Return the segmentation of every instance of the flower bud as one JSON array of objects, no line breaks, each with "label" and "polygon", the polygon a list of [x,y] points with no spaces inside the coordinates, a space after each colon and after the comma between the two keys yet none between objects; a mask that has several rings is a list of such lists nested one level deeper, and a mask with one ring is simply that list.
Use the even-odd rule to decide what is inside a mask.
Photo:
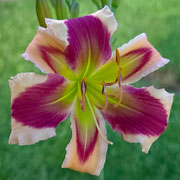
[{"label": "flower bud", "polygon": [[69,9],[67,5],[65,0],[56,0],[56,13],[57,19],[68,19],[69,17]]},{"label": "flower bud", "polygon": [[79,4],[76,2],[75,1],[72,5],[70,13],[71,14],[71,18],[75,18],[79,16]]},{"label": "flower bud", "polygon": [[40,26],[45,27],[46,27],[45,20],[45,18],[52,18],[51,12],[48,4],[46,0],[36,0],[36,12],[37,16]]}]

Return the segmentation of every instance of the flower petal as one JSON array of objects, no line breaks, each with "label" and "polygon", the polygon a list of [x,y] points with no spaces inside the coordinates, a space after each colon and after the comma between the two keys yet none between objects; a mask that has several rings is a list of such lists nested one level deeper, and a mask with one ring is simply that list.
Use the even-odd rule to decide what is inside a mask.
[{"label": "flower petal", "polygon": [[117,30],[118,24],[115,18],[113,13],[108,6],[105,6],[104,8],[92,14],[94,16],[99,18],[108,29],[108,30],[111,34],[111,35]]},{"label": "flower petal", "polygon": [[68,79],[73,80],[75,79],[75,74],[70,70],[72,69],[79,74],[89,73],[99,66],[106,62],[111,56],[110,37],[117,28],[117,23],[113,14],[107,6],[99,11],[91,15],[83,17],[66,20],[60,20],[46,19],[47,28],[39,28],[37,34],[26,50],[26,52],[21,56],[28,60],[29,60],[36,64],[43,72],[48,73],[57,73],[62,75]]},{"label": "flower petal", "polygon": [[67,31],[66,26],[61,22],[59,26],[55,26],[54,24],[49,25],[47,29],[43,28],[39,28],[37,34],[27,48],[25,52],[22,56],[24,58],[33,62],[37,67],[41,69],[42,72],[49,73],[58,73],[71,80],[75,80],[75,76],[74,74],[70,69],[66,62],[64,52],[65,49],[67,44],[63,38],[62,35],[58,37],[56,36],[59,35],[53,28],[54,27],[58,28],[59,27],[62,32],[61,34],[63,34],[67,40],[67,35],[65,36],[65,32],[62,31]]},{"label": "flower petal", "polygon": [[9,141],[10,144],[16,144],[23,145],[32,144],[56,135],[55,130],[56,126],[61,122],[66,119],[70,111],[70,109],[74,96],[74,91],[67,82],[64,78],[56,74],[49,74],[48,76],[44,76],[38,75],[34,73],[22,73],[9,80],[11,91],[12,125],[12,129]]},{"label": "flower petal", "polygon": [[[75,109],[71,115],[71,120],[72,138],[69,144],[66,149],[66,156],[64,161],[62,165],[63,168],[68,168],[82,172],[86,172],[95,175],[99,175],[102,168],[103,168],[105,161],[107,148],[107,144],[102,138],[99,134],[95,124],[94,122],[93,115],[90,108],[86,101],[86,111],[84,112],[83,113],[79,104],[79,100],[76,103]],[[99,126],[103,134],[106,136],[106,130],[104,121],[98,112],[97,114],[96,112],[96,117],[99,124]]]},{"label": "flower petal", "polygon": [[[123,82],[123,84],[126,84],[133,83],[139,80],[143,77],[163,66],[169,62],[169,60],[163,58],[155,48],[149,43],[145,34],[144,33],[137,36],[126,44],[123,45],[123,46],[118,49],[120,54],[120,65],[122,69],[121,73]],[[115,81],[115,80],[117,76],[119,67],[118,66],[116,62],[115,52],[114,51],[112,58],[94,74],[92,78],[99,81],[105,80],[103,81],[110,82]],[[108,70],[111,69],[111,71]]]},{"label": "flower petal", "polygon": [[[166,128],[171,107],[173,99],[173,94],[169,94],[163,89],[158,90],[153,87],[143,88],[138,89],[131,86],[123,86],[123,95],[121,104],[118,106],[114,105],[118,102],[118,97],[114,96],[108,98],[109,104],[106,110],[102,112],[104,117],[109,123],[115,131],[119,132],[122,135],[123,139],[129,142],[137,142],[141,143],[143,152],[147,153],[151,145],[163,132]],[[117,94],[116,90],[111,90],[111,94]]]},{"label": "flower petal", "polygon": [[93,14],[88,16],[71,19],[64,21],[68,29],[68,40],[69,44],[66,49],[66,58],[70,67],[79,73],[80,71],[83,75],[85,73],[87,74],[92,72],[96,68],[105,63],[111,56],[110,37],[117,27],[117,23],[113,14],[107,6],[99,11]]}]

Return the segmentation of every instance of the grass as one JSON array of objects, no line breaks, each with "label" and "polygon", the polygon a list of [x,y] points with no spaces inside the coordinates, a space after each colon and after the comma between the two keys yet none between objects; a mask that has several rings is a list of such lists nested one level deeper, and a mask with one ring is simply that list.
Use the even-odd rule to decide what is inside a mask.
[{"label": "grass", "polygon": [[[180,177],[180,158],[179,154],[180,146],[180,120],[179,122],[180,112],[179,110],[180,104],[179,84],[180,80],[180,63],[178,63],[180,56],[179,52],[180,26],[180,7],[179,0],[153,0],[149,1],[139,0],[135,1],[127,0],[122,0],[116,14],[119,24],[119,28],[115,35],[116,41],[113,47],[117,47],[128,41],[139,33],[146,32],[151,42],[161,53],[165,57],[172,60],[168,65],[152,75],[148,77],[149,82],[145,79],[136,84],[138,86],[155,84],[156,88],[165,86],[169,91],[176,93],[169,122],[168,128],[154,144],[151,148],[148,155],[142,153],[139,145],[125,142],[121,139],[120,135],[112,131],[108,125],[108,139],[114,142],[114,146],[109,146],[106,163],[104,169],[104,179],[108,180],[115,179],[138,180],[142,179],[147,180],[178,180]],[[86,174],[80,173],[67,169],[62,169],[60,167],[65,155],[65,148],[71,137],[70,123],[69,120],[62,123],[57,129],[57,136],[46,141],[43,141],[31,146],[8,145],[8,139],[10,132],[10,92],[8,84],[8,79],[20,72],[32,72],[40,73],[40,71],[29,62],[23,60],[20,56],[23,52],[35,34],[38,26],[35,14],[35,8],[34,1],[30,0],[5,0],[0,2],[0,96],[0,180],[30,180],[34,179],[45,180],[54,180],[58,179],[65,180],[71,179],[75,180],[86,179],[97,179],[99,178]],[[83,15],[96,11],[96,7],[90,2],[79,0],[81,9],[80,14]]]}]

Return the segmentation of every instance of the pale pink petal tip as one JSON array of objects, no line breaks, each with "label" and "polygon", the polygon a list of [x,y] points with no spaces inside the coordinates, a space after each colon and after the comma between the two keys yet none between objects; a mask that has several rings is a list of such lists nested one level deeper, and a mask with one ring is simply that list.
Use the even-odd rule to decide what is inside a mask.
[{"label": "pale pink petal tip", "polygon": [[22,55],[21,53],[21,56],[24,60],[29,61],[30,61],[39,69],[40,69],[41,72],[46,73],[46,70],[42,68],[43,67],[37,64],[33,61],[31,60],[33,59],[30,55],[29,57],[27,53],[23,53]]},{"label": "pale pink petal tip", "polygon": [[167,121],[169,119],[170,111],[172,106],[174,95],[174,93],[168,93],[164,88],[162,89],[157,89],[153,86],[151,86],[147,88],[150,94],[154,97],[158,99],[160,99],[160,101],[165,109],[168,116],[168,117]]},{"label": "pale pink petal tip", "polygon": [[108,6],[105,6],[104,8],[92,14],[94,16],[98,17],[108,29],[111,34],[111,35],[117,30],[118,24],[113,13]]},{"label": "pale pink petal tip", "polygon": [[67,27],[65,23],[65,20],[57,20],[46,18],[45,21],[47,25],[47,30],[49,31],[58,39],[65,42],[66,46],[69,44],[68,39],[68,31]]},{"label": "pale pink petal tip", "polygon": [[33,128],[24,126],[21,126],[19,123],[19,127],[15,129],[13,129],[10,135],[9,140],[9,144],[29,145],[36,143],[40,141],[45,140],[52,137],[56,136],[56,133],[54,128],[50,128],[38,129]]}]

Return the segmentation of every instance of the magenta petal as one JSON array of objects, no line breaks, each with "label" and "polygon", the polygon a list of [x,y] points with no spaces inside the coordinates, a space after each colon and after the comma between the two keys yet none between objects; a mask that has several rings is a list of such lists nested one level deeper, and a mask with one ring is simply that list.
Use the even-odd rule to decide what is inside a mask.
[{"label": "magenta petal", "polygon": [[62,121],[66,119],[69,113],[69,109],[71,105],[70,103],[63,102],[61,101],[56,103],[52,103],[62,96],[63,92],[67,86],[66,81],[64,78],[56,74],[49,74],[47,80],[43,83],[37,84],[33,86],[28,88],[12,101],[12,116],[16,121],[21,123],[25,126],[29,126],[35,128],[42,128],[55,127]]},{"label": "magenta petal", "polygon": [[90,139],[91,139],[89,143],[86,145],[84,144],[85,138],[84,136],[82,140],[81,137],[81,130],[80,128],[82,127],[78,127],[78,124],[76,119],[76,135],[77,151],[79,159],[79,160],[81,163],[85,163],[93,152],[97,142],[98,138],[98,129],[97,131],[96,127],[92,128],[91,133],[89,133],[90,138],[88,137]]},{"label": "magenta petal", "polygon": [[105,62],[109,59],[111,55],[110,40],[110,34],[108,31],[107,27],[105,27],[99,18],[89,15],[90,16],[81,17],[74,19],[67,20],[65,23],[67,25],[68,29],[68,37],[69,44],[65,50],[66,58],[68,62],[72,69],[80,68],[86,65],[87,65],[89,56],[91,61],[96,67],[101,64]]},{"label": "magenta petal", "polygon": [[93,118],[94,118],[93,113],[95,113],[95,115],[99,124],[99,126],[104,136],[106,136],[106,130],[104,121],[101,114],[97,111],[94,108],[94,111],[91,111],[87,103],[86,106],[86,111],[84,112],[82,111],[78,101],[77,101],[75,106],[71,114],[71,120],[72,138],[69,144],[66,149],[66,156],[64,161],[62,165],[63,168],[68,168],[82,172],[87,172],[94,175],[99,175],[102,168],[103,168],[105,161],[107,148],[107,144],[99,133]]},{"label": "magenta petal", "polygon": [[106,120],[112,125],[113,129],[117,130],[120,132],[135,134],[156,135],[160,135],[164,130],[167,125],[167,115],[166,111],[160,101],[151,96],[149,92],[145,88],[137,89],[131,86],[124,86],[123,88],[123,92],[122,105],[118,107],[112,106],[109,105],[108,110],[104,113],[103,114]]},{"label": "magenta petal", "polygon": [[[144,152],[148,152],[150,146],[163,132],[166,128],[171,107],[173,98],[173,94],[169,94],[163,89],[158,90],[153,87],[143,88],[138,89],[131,86],[123,86],[123,95],[121,104],[118,106],[115,105],[118,100],[118,97],[113,95],[111,97],[111,101],[109,98],[109,104],[107,109],[103,112],[102,112],[105,119],[111,125],[113,129],[121,134],[126,141],[131,142],[139,142],[142,144]],[[111,93],[113,94],[117,94],[118,89],[114,89]]]},{"label": "magenta petal", "polygon": [[126,64],[127,62],[128,64],[127,58],[128,59],[132,60],[132,57],[136,57],[137,59],[139,56],[140,61],[139,59],[139,64],[136,68],[135,66],[134,69],[130,72],[126,74],[127,75],[123,77],[123,81],[124,81],[129,78],[142,69],[142,67],[144,67],[150,60],[151,59],[153,50],[150,48],[138,48],[140,49],[133,50],[129,52],[126,54],[124,54],[121,58],[121,60],[125,59],[126,62],[127,60]]}]

